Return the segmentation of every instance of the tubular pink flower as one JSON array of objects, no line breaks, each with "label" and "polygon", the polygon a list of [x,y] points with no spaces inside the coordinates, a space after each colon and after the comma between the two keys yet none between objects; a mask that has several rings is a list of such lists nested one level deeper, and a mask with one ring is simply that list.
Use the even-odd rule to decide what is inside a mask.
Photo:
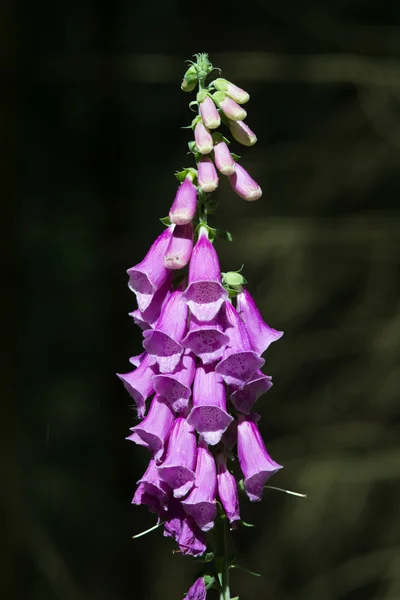
[{"label": "tubular pink flower", "polygon": [[138,487],[133,498],[132,503],[137,505],[144,504],[148,505],[150,511],[160,514],[167,509],[170,490],[167,484],[160,480],[155,462],[152,458],[148,466],[147,470],[139,481],[137,481]]},{"label": "tubular pink flower", "polygon": [[235,478],[229,471],[227,467],[227,461],[226,457],[222,452],[216,456],[217,470],[217,474],[218,496],[221,503],[230,522],[233,523],[240,520],[239,500],[237,486]]},{"label": "tubular pink flower", "polygon": [[193,184],[191,175],[189,174],[181,184],[178,189],[173,203],[169,212],[169,217],[172,224],[179,225],[184,225],[191,222],[195,216],[197,204],[197,190],[195,185]]},{"label": "tubular pink flower", "polygon": [[200,227],[198,240],[193,250],[192,257],[189,266],[189,272],[188,287],[182,296],[189,306],[190,310],[199,321],[209,321],[213,319],[228,296],[227,292],[221,283],[220,268],[217,254],[214,248],[208,239],[207,229],[204,227]]},{"label": "tubular pink flower", "polygon": [[261,501],[264,486],[268,479],[282,467],[271,458],[266,449],[260,433],[254,421],[240,414],[239,418],[237,448],[239,461],[242,472],[244,476],[244,486],[247,494],[251,502]]},{"label": "tubular pink flower", "polygon": [[211,159],[207,157],[202,157],[198,164],[198,184],[200,188],[203,192],[208,193],[214,191],[218,186],[218,176],[214,165]]},{"label": "tubular pink flower", "polygon": [[215,460],[208,450],[205,444],[201,442],[198,448],[197,457],[197,462],[195,476],[195,485],[187,498],[181,502],[186,513],[191,516],[202,531],[208,531],[214,526],[214,522],[217,515],[216,496],[217,484]]},{"label": "tubular pink flower", "polygon": [[143,312],[137,309],[130,313],[129,314],[133,319],[136,325],[137,325],[143,330],[145,330],[154,327],[161,313],[162,307],[166,299],[169,296],[173,273],[169,272],[165,281],[159,289],[154,294],[148,307]]},{"label": "tubular pink flower", "polygon": [[174,270],[183,268],[189,261],[192,253],[193,245],[193,226],[191,222],[181,226],[175,226],[172,237],[164,258],[164,264],[169,269]]},{"label": "tubular pink flower", "polygon": [[191,350],[196,356],[200,357],[203,363],[206,364],[217,361],[222,357],[225,347],[229,341],[229,336],[224,333],[219,315],[215,316],[211,321],[203,322],[198,321],[194,315],[190,316],[189,331],[186,336],[182,341],[182,346]]},{"label": "tubular pink flower", "polygon": [[213,99],[218,106],[223,112],[228,119],[235,121],[241,121],[246,118],[247,114],[245,110],[240,106],[231,98],[222,92],[217,92],[213,94]]},{"label": "tubular pink flower", "polygon": [[202,154],[207,154],[211,152],[213,148],[213,140],[209,130],[205,127],[201,121],[198,121],[195,127],[194,131],[195,143],[198,151]]},{"label": "tubular pink flower", "polygon": [[200,103],[199,107],[201,116],[204,126],[210,129],[215,129],[219,127],[221,123],[220,116],[213,100],[207,95],[204,100]]},{"label": "tubular pink flower", "polygon": [[218,78],[213,82],[216,89],[223,92],[227,94],[234,100],[239,104],[243,104],[247,103],[250,97],[248,93],[234,84],[222,78]]},{"label": "tubular pink flower", "polygon": [[225,348],[223,360],[216,366],[216,372],[220,374],[227,384],[241,387],[251,379],[256,371],[262,367],[265,361],[252,349],[249,338],[242,320],[230,302],[226,302],[224,306],[226,318],[230,326],[226,331],[230,338],[229,345]]},{"label": "tubular pink flower", "polygon": [[161,373],[167,373],[171,372],[175,369],[179,362],[183,349],[181,342],[186,332],[187,328],[188,308],[186,302],[183,300],[181,291],[176,291],[172,293],[163,307],[162,312],[154,328],[143,332],[144,339],[143,346],[149,354],[154,356],[159,366]]},{"label": "tubular pink flower", "polygon": [[223,174],[227,176],[234,173],[236,164],[231,154],[227,145],[224,141],[218,141],[214,146],[214,157],[215,163],[219,171]]},{"label": "tubular pink flower", "polygon": [[258,309],[254,300],[248,291],[245,288],[237,297],[237,310],[244,322],[253,349],[261,355],[264,353],[271,343],[278,340],[283,336],[283,332],[274,329],[268,326],[264,321]]},{"label": "tubular pink flower", "polygon": [[196,448],[196,439],[193,427],[184,418],[180,417],[176,419],[170,434],[166,457],[164,461],[158,468],[159,477],[171,487],[175,498],[181,498],[187,494],[194,485],[196,460],[197,455]]},{"label": "tubular pink flower", "polygon": [[151,355],[147,354],[134,371],[124,374],[117,374],[123,383],[125,388],[135,401],[137,411],[139,418],[143,418],[145,414],[145,400],[154,393],[154,385],[152,379],[154,374],[158,373],[158,368],[154,359]]},{"label": "tubular pink flower", "polygon": [[131,428],[132,434],[125,438],[147,448],[150,450],[155,461],[159,462],[162,458],[169,435],[175,419],[172,409],[169,405],[162,397],[155,395],[150,406],[147,416],[137,425]]},{"label": "tubular pink flower", "polygon": [[185,596],[184,600],[206,600],[207,593],[205,585],[204,577],[202,576],[195,581]]},{"label": "tubular pink flower", "polygon": [[144,312],[149,306],[155,293],[164,283],[168,276],[169,272],[165,266],[163,259],[171,239],[173,228],[170,226],[157,238],[146,255],[142,262],[127,270],[129,281],[128,286],[136,295],[139,309]]},{"label": "tubular pink flower", "polygon": [[260,198],[262,194],[261,187],[253,180],[245,169],[240,165],[236,162],[235,171],[233,174],[229,176],[229,180],[235,192],[242,198],[248,201],[254,201]]},{"label": "tubular pink flower", "polygon": [[252,146],[257,142],[257,138],[253,131],[251,130],[245,122],[241,121],[232,121],[232,119],[229,123],[229,128],[231,133],[235,140],[245,146]]},{"label": "tubular pink flower", "polygon": [[191,393],[191,387],[195,373],[195,360],[192,353],[186,351],[177,367],[173,373],[167,373],[154,376],[153,381],[155,391],[164,397],[171,406],[175,412],[179,412],[187,407]]},{"label": "tubular pink flower", "polygon": [[164,536],[171,537],[177,541],[181,551],[184,555],[201,556],[206,550],[204,535],[191,517],[187,516],[183,510],[181,502],[172,497],[168,504],[168,508],[164,528]]},{"label": "tubular pink flower", "polygon": [[187,420],[203,437],[206,442],[211,445],[217,444],[233,419],[226,411],[226,394],[222,379],[215,371],[215,364],[209,365],[201,365],[197,368],[193,386],[193,407]]},{"label": "tubular pink flower", "polygon": [[263,374],[259,369],[253,376],[250,381],[240,388],[233,392],[230,398],[234,407],[240,412],[246,414],[250,414],[255,403],[259,397],[270,389],[273,385],[271,377]]}]

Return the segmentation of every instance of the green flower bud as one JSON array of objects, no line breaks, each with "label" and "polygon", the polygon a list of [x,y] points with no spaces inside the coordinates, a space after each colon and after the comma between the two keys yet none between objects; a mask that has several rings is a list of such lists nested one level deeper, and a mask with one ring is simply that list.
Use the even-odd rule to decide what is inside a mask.
[{"label": "green flower bud", "polygon": [[181,89],[186,92],[190,92],[194,90],[197,85],[198,80],[196,67],[193,65],[185,72],[184,77],[181,85]]}]

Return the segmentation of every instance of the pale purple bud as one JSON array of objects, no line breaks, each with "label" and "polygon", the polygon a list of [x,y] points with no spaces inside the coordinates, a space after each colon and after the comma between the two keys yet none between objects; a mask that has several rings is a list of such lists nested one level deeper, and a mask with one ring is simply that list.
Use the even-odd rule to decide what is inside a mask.
[{"label": "pale purple bud", "polygon": [[192,253],[193,245],[193,226],[191,222],[184,225],[175,227],[173,234],[164,259],[164,263],[167,268],[172,270],[181,269],[189,262]]},{"label": "pale purple bud", "polygon": [[221,123],[220,116],[213,100],[207,95],[204,100],[200,103],[199,107],[201,116],[204,126],[210,129],[215,129],[219,127]]},{"label": "pale purple bud", "polygon": [[169,275],[169,271],[164,264],[164,256],[169,245],[173,230],[171,225],[157,238],[146,255],[142,262],[127,270],[129,281],[128,285],[131,290],[135,292],[139,308],[142,311],[146,310],[150,304],[156,291],[163,285]]},{"label": "pale purple bud", "polygon": [[158,468],[158,472],[161,479],[167,483],[173,490],[174,497],[181,498],[187,494],[194,485],[196,460],[197,455],[196,446],[196,439],[194,429],[182,416],[176,419],[170,434],[167,452],[165,460]]},{"label": "pale purple bud", "polygon": [[205,127],[201,121],[198,121],[195,127],[194,132],[195,141],[198,152],[202,154],[207,154],[211,152],[213,148],[213,140],[209,130]]},{"label": "pale purple bud", "polygon": [[230,302],[225,302],[225,317],[230,326],[226,331],[230,339],[229,345],[225,348],[223,360],[217,365],[216,370],[222,377],[228,385],[232,385],[241,387],[250,380],[256,371],[262,367],[265,361],[252,349],[248,335],[242,320]]},{"label": "pale purple bud", "polygon": [[223,331],[220,315],[216,315],[211,321],[203,322],[198,321],[193,314],[190,318],[189,332],[182,341],[182,346],[191,349],[196,356],[200,357],[203,363],[206,364],[217,361],[222,357],[225,347],[229,341],[229,337]]},{"label": "pale purple bud", "polygon": [[169,217],[172,224],[179,225],[184,225],[192,221],[196,213],[197,201],[197,190],[195,185],[193,184],[191,175],[189,174],[181,184],[178,189],[173,203],[169,212]]},{"label": "pale purple bud", "polygon": [[168,373],[156,375],[153,380],[155,391],[161,395],[168,401],[175,412],[179,412],[187,407],[191,393],[191,387],[195,373],[195,359],[192,353],[186,351],[173,373]]},{"label": "pale purple bud", "polygon": [[160,369],[160,373],[168,373],[173,371],[179,362],[183,349],[181,342],[186,333],[188,316],[188,308],[186,302],[183,300],[181,291],[176,291],[172,293],[163,307],[161,314],[154,328],[143,332],[144,341],[143,346],[149,354],[155,357]]},{"label": "pale purple bud", "polygon": [[241,415],[239,417],[237,449],[239,461],[242,472],[244,476],[244,486],[250,501],[255,502],[261,500],[264,486],[268,479],[282,467],[269,456],[257,426],[252,419]]},{"label": "pale purple bud", "polygon": [[158,368],[153,356],[147,354],[146,356],[134,371],[124,374],[117,374],[123,383],[125,388],[135,401],[137,411],[139,418],[143,418],[145,413],[145,401],[154,391],[154,385],[152,379],[154,374],[158,373]]},{"label": "pale purple bud", "polygon": [[194,426],[197,432],[201,434],[206,442],[211,445],[215,445],[220,441],[223,434],[233,419],[226,411],[226,394],[224,385],[222,379],[215,370],[215,365],[201,365],[197,368],[194,380],[192,397],[193,399],[193,407],[187,421]]},{"label": "pale purple bud", "polygon": [[147,470],[139,481],[137,481],[138,487],[133,498],[132,503],[137,505],[144,504],[148,505],[150,510],[159,514],[163,511],[167,509],[170,491],[168,485],[164,482],[160,480],[155,462],[152,458],[148,466]]},{"label": "pale purple bud", "polygon": [[262,194],[261,187],[253,180],[245,169],[240,165],[236,162],[235,171],[233,174],[229,176],[229,180],[231,184],[234,191],[242,198],[248,201],[254,201],[260,198]]},{"label": "pale purple bud", "polygon": [[132,434],[125,438],[147,448],[152,454],[155,461],[159,462],[162,458],[165,446],[173,424],[175,419],[174,414],[170,406],[162,397],[155,395],[151,403],[147,416],[137,425],[131,428]]},{"label": "pale purple bud", "polygon": [[243,104],[247,103],[250,97],[248,93],[234,84],[222,78],[217,78],[213,83],[216,89],[223,92],[227,94],[234,100],[239,104]]},{"label": "pale purple bud", "polygon": [[218,186],[218,176],[214,165],[211,159],[207,157],[203,157],[198,164],[198,184],[200,188],[203,192],[208,193],[214,191]]},{"label": "pale purple bud", "polygon": [[216,456],[217,472],[218,496],[229,520],[231,524],[240,520],[239,503],[238,491],[236,481],[233,475],[229,471],[227,467],[227,460],[224,454],[221,453]]},{"label": "pale purple bud", "polygon": [[217,92],[213,94],[213,99],[218,106],[223,112],[228,119],[235,121],[241,121],[246,118],[247,114],[245,110],[240,106],[231,98],[222,92]]},{"label": "pale purple bud", "polygon": [[200,227],[198,240],[193,250],[192,256],[189,266],[189,270],[188,287],[183,295],[191,311],[199,321],[209,321],[213,319],[228,296],[227,292],[221,283],[220,267],[217,254],[214,248],[208,239],[207,229],[204,227]]},{"label": "pale purple bud", "polygon": [[229,123],[229,128],[231,133],[235,140],[245,146],[252,146],[256,143],[257,139],[256,135],[254,133],[248,126],[245,122],[241,121],[234,121],[230,120]]},{"label": "pale purple bud", "polygon": [[250,342],[254,350],[260,354],[263,354],[270,344],[278,340],[283,336],[283,332],[274,329],[268,326],[264,321],[256,305],[254,300],[248,291],[245,289],[237,295],[237,310],[245,324],[246,329],[249,336]]},{"label": "pale purple bud", "polygon": [[204,444],[200,443],[197,453],[197,460],[195,476],[195,484],[189,495],[182,503],[185,512],[193,518],[202,531],[208,531],[214,526],[214,522],[217,515],[216,496],[217,485],[216,470],[214,459]]},{"label": "pale purple bud", "polygon": [[231,398],[232,403],[238,411],[249,415],[254,405],[258,398],[272,387],[272,377],[265,375],[259,370],[253,375],[251,380],[242,387],[232,393]]},{"label": "pale purple bud", "polygon": [[205,585],[204,577],[202,576],[195,581],[187,593],[184,600],[206,600],[207,593]]},{"label": "pale purple bud", "polygon": [[214,145],[214,157],[215,163],[219,171],[223,174],[228,176],[234,173],[236,164],[231,154],[227,145],[224,141],[220,141]]},{"label": "pale purple bud", "polygon": [[137,325],[143,330],[153,328],[157,321],[161,313],[162,307],[166,299],[169,296],[173,273],[169,272],[164,283],[154,294],[148,307],[143,312],[137,309],[130,313],[129,314],[133,319],[136,325]]}]

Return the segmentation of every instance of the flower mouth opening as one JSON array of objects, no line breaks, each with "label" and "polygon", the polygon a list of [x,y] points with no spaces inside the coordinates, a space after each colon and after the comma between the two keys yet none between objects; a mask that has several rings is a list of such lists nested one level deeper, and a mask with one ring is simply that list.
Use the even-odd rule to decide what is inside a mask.
[{"label": "flower mouth opening", "polygon": [[154,290],[153,286],[149,280],[147,275],[138,270],[134,270],[130,272],[129,283],[129,288],[133,291],[144,295],[148,295],[152,294]]}]

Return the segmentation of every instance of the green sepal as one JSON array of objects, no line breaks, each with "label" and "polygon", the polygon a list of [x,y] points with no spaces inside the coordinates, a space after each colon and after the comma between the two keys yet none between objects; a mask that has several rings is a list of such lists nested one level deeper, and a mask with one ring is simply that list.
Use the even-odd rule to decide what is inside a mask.
[{"label": "green sepal", "polygon": [[211,589],[215,582],[215,577],[211,575],[207,574],[206,574],[203,576],[206,589],[207,590]]},{"label": "green sepal", "polygon": [[234,161],[237,162],[241,159],[241,156],[238,155],[234,153],[231,153],[231,155]]},{"label": "green sepal", "polygon": [[244,493],[246,492],[244,484],[244,480],[242,478],[238,483],[238,488],[240,492]]},{"label": "green sepal", "polygon": [[184,75],[181,85],[181,89],[186,92],[190,92],[194,90],[197,85],[198,79],[196,66],[192,63],[191,65]]},{"label": "green sepal", "polygon": [[202,116],[198,115],[192,120],[191,127],[193,130],[196,127],[197,123],[201,121],[201,117]]},{"label": "green sepal", "polygon": [[257,577],[259,577],[263,576],[261,574],[250,570],[246,568],[236,564],[233,564],[228,567],[231,569],[237,569],[247,573],[251,575]]},{"label": "green sepal", "polygon": [[240,524],[243,526],[247,528],[251,528],[255,527],[254,525],[246,522],[242,520],[241,519]]},{"label": "green sepal", "polygon": [[217,105],[218,105],[225,99],[226,95],[221,91],[218,91],[213,94],[212,93],[212,98]]},{"label": "green sepal", "polygon": [[[191,111],[192,110],[192,106],[195,105],[197,108],[198,106],[198,102],[196,101],[192,101],[189,103],[189,107]],[[197,109],[194,111],[192,112],[197,112]]]},{"label": "green sepal", "polygon": [[223,141],[228,145],[230,144],[230,140],[224,136],[224,135],[219,132],[214,132],[212,135],[212,136],[214,143],[215,144],[221,141]]},{"label": "green sepal", "polygon": [[226,92],[227,91],[229,82],[226,79],[222,78],[218,78],[213,81],[214,88],[222,92]]},{"label": "green sepal", "polygon": [[202,90],[198,92],[196,96],[196,100],[198,104],[204,101],[208,94],[207,90]]},{"label": "green sepal", "polygon": [[230,272],[224,273],[223,278],[223,283],[227,284],[229,287],[234,286],[240,286],[246,283],[247,283],[244,277],[238,272],[234,272]]},{"label": "green sepal", "polygon": [[188,144],[189,150],[194,154],[196,154],[196,145],[195,141],[190,141]]},{"label": "green sepal", "polygon": [[232,234],[228,231],[221,229],[216,229],[216,237],[220,239],[223,239],[227,241],[232,242],[233,240]]},{"label": "green sepal", "polygon": [[163,218],[160,218],[160,220],[164,225],[168,227],[168,226],[172,224],[171,223],[169,216],[167,216]]},{"label": "green sepal", "polygon": [[191,168],[184,168],[183,170],[175,172],[175,176],[178,180],[178,181],[182,182],[186,179],[187,175],[191,175],[192,177],[193,182],[197,176],[197,172],[194,168],[190,167]]}]

